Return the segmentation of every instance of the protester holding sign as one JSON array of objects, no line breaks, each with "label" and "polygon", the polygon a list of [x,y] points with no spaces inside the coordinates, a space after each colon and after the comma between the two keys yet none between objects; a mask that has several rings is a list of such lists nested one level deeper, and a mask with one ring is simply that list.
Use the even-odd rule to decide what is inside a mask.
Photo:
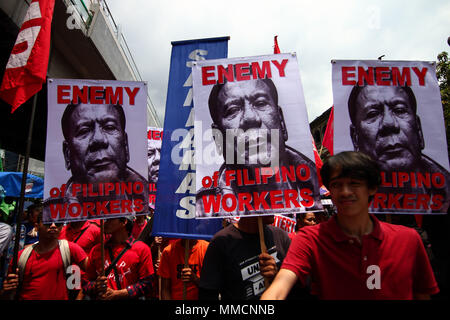
[{"label": "protester holding sign", "polygon": [[154,272],[150,248],[143,241],[136,241],[131,237],[132,225],[132,218],[115,218],[106,220],[104,227],[105,233],[112,236],[105,244],[105,262],[103,266],[101,256],[101,245],[96,245],[91,251],[89,257],[87,271],[87,276],[90,281],[84,285],[84,289],[85,293],[94,298],[104,300],[124,299],[144,297],[150,293],[153,276]]},{"label": "protester holding sign", "polygon": [[[200,279],[200,273],[203,266],[204,257],[208,246],[208,242],[204,240],[189,239],[179,239],[164,248],[161,258],[158,273],[162,279],[162,286],[161,290],[162,296],[162,300],[183,300],[183,290],[186,290],[186,300],[198,300],[198,286]],[[186,242],[189,246],[188,253],[188,264],[185,263]],[[185,289],[182,288],[185,284]]]},{"label": "protester holding sign", "polygon": [[267,253],[261,253],[260,241],[258,231],[257,217],[241,217],[237,223],[232,223],[216,234],[211,241],[206,252],[200,279],[200,286],[199,299],[217,300],[220,294],[222,300],[257,300],[265,289],[265,278],[270,282],[274,279],[290,245],[290,240],[287,233],[279,228],[270,225],[273,221],[273,216],[264,216],[263,220],[264,226],[264,237],[267,248]]},{"label": "protester holding sign", "polygon": [[[68,277],[80,277],[80,273],[76,271],[68,276],[67,273],[71,273],[66,268],[70,265],[65,258],[65,254],[68,254],[70,263],[77,265],[82,270],[86,270],[87,255],[79,245],[71,242],[67,242],[66,252],[63,245],[58,239],[62,225],[53,223],[51,224],[44,224],[42,220],[42,212],[38,217],[36,225],[39,236],[39,241],[38,243],[19,252],[18,269],[14,271],[10,269],[3,288],[5,295],[13,295],[17,294],[19,299],[24,300],[69,300],[69,289],[76,289],[67,287],[70,282]],[[22,255],[26,252],[27,249],[27,258],[23,259]],[[80,278],[78,278],[78,284],[80,284]]]},{"label": "protester holding sign", "polygon": [[[199,218],[300,212],[317,210],[321,208],[317,175],[315,164],[311,159],[313,154],[309,131],[298,130],[288,137],[288,124],[295,128],[308,126],[296,60],[292,55],[277,54],[273,56],[255,57],[236,59],[207,60],[197,63],[193,70],[196,129],[200,130],[195,136],[197,166],[197,186],[196,213]],[[216,148],[216,157],[210,158],[211,144],[206,138],[209,133]],[[220,156],[222,161],[218,170],[210,171]],[[302,152],[286,144],[290,136],[294,146],[301,148]],[[295,118],[285,118],[286,114]]]},{"label": "protester holding sign", "polygon": [[326,160],[321,170],[322,180],[331,194],[332,201],[337,208],[337,214],[325,222],[302,229],[293,241],[279,273],[270,287],[263,295],[261,299],[285,299],[293,285],[299,281],[304,285],[307,275],[312,276],[312,293],[323,299],[429,299],[431,295],[439,292],[428,257],[419,235],[414,229],[381,222],[375,216],[368,213],[368,207],[380,184],[380,170],[376,162],[363,153],[350,151],[340,153]]},{"label": "protester holding sign", "polygon": [[[369,154],[380,165],[382,178],[381,185],[370,208],[370,212],[401,213],[435,213],[446,214],[450,203],[450,179],[447,149],[441,147],[446,145],[441,102],[434,66],[427,62],[383,61],[348,61],[342,60],[333,62],[333,88],[336,112],[335,135],[334,149],[339,151],[352,149]],[[346,114],[349,115],[350,124],[348,125]],[[348,137],[352,138],[350,145]]]}]

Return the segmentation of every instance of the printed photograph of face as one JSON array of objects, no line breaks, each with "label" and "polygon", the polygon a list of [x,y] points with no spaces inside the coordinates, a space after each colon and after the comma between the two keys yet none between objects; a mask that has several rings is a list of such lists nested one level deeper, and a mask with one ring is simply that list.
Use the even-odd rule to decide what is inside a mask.
[{"label": "printed photograph of face", "polygon": [[125,117],[121,105],[98,105],[81,104],[77,105],[69,105],[62,119],[62,125],[64,137],[63,147],[66,169],[71,170],[73,181],[84,183],[120,181],[124,179],[129,158],[128,138],[125,129]]},{"label": "printed photograph of face", "polygon": [[161,140],[150,140],[149,138],[148,143],[148,179],[149,183],[154,183],[155,185],[158,179],[159,169],[160,160],[161,144]]},{"label": "printed photograph of face", "polygon": [[351,122],[350,129],[351,138],[355,150],[361,151],[369,155],[378,162],[384,171],[413,171],[421,167],[421,153],[424,146],[424,141],[420,119],[416,113],[417,109],[415,96],[410,87],[381,86],[366,86],[364,87],[354,87],[350,95],[348,105]]},{"label": "printed photograph of face", "polygon": [[[227,132],[240,129],[247,134],[236,134],[236,142],[231,145],[227,144],[223,151],[224,159],[231,165],[240,163],[238,159],[244,159],[244,166],[253,165],[258,166],[267,165],[274,156],[279,155],[280,159],[284,157],[285,149],[285,140],[287,140],[287,132],[281,108],[278,105],[278,97],[276,89],[272,81],[267,79],[260,79],[251,81],[231,82],[214,86],[209,97],[209,105],[211,116],[213,120],[212,128],[220,130],[225,143]],[[233,152],[234,156],[230,164],[227,152]],[[275,136],[271,135],[275,132]]]}]

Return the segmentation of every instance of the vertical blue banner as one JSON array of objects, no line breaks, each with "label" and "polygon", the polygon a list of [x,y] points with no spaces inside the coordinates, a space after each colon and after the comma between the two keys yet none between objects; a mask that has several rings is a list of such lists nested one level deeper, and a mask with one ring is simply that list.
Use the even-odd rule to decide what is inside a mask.
[{"label": "vertical blue banner", "polygon": [[211,219],[195,220],[195,213],[196,197],[194,155],[194,116],[192,82],[192,62],[201,60],[227,58],[229,37],[203,39],[172,42],[172,51],[166,107],[159,174],[157,185],[156,202],[152,235],[166,237],[210,240],[215,233],[222,228],[222,219]]}]

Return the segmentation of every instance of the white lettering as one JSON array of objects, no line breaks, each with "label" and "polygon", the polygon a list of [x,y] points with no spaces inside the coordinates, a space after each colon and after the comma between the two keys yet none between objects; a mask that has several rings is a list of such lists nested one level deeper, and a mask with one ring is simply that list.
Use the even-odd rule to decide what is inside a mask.
[{"label": "white lettering", "polygon": [[375,265],[371,265],[367,267],[366,273],[371,275],[367,278],[366,284],[368,289],[370,290],[377,289],[381,289],[381,271],[379,266]]},{"label": "white lettering", "polygon": [[68,289],[71,290],[80,290],[81,288],[81,272],[80,268],[76,265],[71,265],[67,267],[66,273],[71,275],[67,277],[66,284]]}]

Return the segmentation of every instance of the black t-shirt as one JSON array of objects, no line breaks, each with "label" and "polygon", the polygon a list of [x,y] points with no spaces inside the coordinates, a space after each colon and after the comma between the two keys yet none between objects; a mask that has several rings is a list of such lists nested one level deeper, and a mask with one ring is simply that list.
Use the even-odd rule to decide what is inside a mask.
[{"label": "black t-shirt", "polygon": [[[215,234],[210,243],[206,252],[202,268],[199,287],[203,289],[217,291],[221,294],[221,300],[240,300],[259,299],[265,289],[264,284],[264,279],[259,271],[259,259],[258,257],[261,253],[259,234],[248,234],[238,229],[232,224]],[[279,269],[290,245],[290,240],[288,235],[285,231],[270,225],[264,225],[264,237],[268,252],[275,258],[278,267]]]}]

